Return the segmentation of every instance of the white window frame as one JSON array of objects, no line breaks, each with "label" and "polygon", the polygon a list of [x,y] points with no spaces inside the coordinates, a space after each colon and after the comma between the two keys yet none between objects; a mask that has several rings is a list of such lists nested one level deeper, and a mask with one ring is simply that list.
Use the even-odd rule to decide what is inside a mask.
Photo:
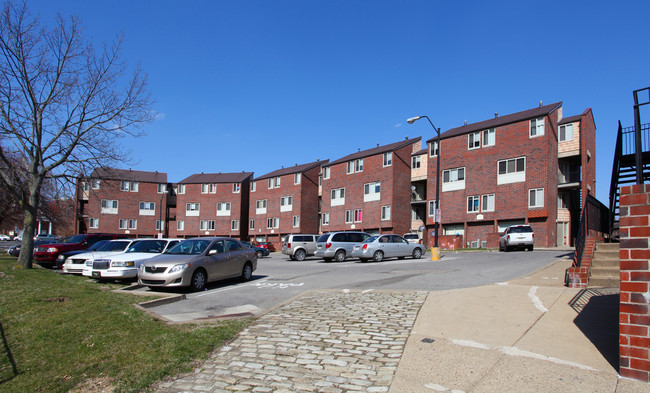
[{"label": "white window frame", "polygon": [[364,202],[377,201],[381,199],[381,182],[372,182],[364,184]]},{"label": "white window frame", "polygon": [[363,172],[364,159],[360,157],[360,159],[351,160],[347,162],[346,169],[346,174],[350,174]]},{"label": "white window frame", "polygon": [[294,176],[294,185],[300,185],[301,183],[301,173],[295,173]]},{"label": "white window frame", "polygon": [[155,214],[155,202],[139,202],[139,215],[146,216],[154,216]]},{"label": "white window frame", "polygon": [[234,231],[238,231],[239,229],[239,220],[232,220],[231,223],[231,230]]},{"label": "white window frame", "polygon": [[[532,189],[529,189],[528,196],[528,207],[531,208],[543,208],[544,206],[544,188],[536,188]],[[533,196],[534,194],[535,204],[535,205],[532,204]]]},{"label": "white window frame", "polygon": [[98,229],[99,225],[99,219],[97,218],[89,218],[89,228],[96,229]]},{"label": "white window frame", "polygon": [[267,210],[267,200],[265,199],[261,199],[263,200],[257,200],[256,203],[256,214],[266,214]]},{"label": "white window frame", "polygon": [[321,222],[323,226],[329,225],[330,221],[330,217],[329,213],[322,213],[322,217]]},{"label": "white window frame", "polygon": [[496,132],[494,128],[490,128],[492,129],[486,129],[481,132],[482,136],[481,142],[483,147],[494,146],[495,146],[496,142]]},{"label": "white window frame", "polygon": [[495,194],[485,194],[481,196],[481,211],[484,212],[494,212],[495,210]]},{"label": "white window frame", "polygon": [[177,223],[177,231],[184,231],[184,220],[178,220]]},{"label": "white window frame", "polygon": [[331,171],[330,166],[325,166],[327,167],[323,167],[323,179],[329,179],[330,177],[330,173]]},{"label": "white window frame", "polygon": [[478,131],[477,132],[473,132],[468,134],[468,150],[472,150],[477,149],[481,147],[481,133],[482,132]]},{"label": "white window frame", "polygon": [[354,217],[353,210],[346,210],[345,213],[345,222],[346,224],[350,224],[354,222]]},{"label": "white window frame", "polygon": [[200,203],[192,202],[194,203],[186,203],[186,216],[199,216],[200,210]]},{"label": "white window frame", "polygon": [[292,203],[293,199],[292,196],[285,196],[280,198],[280,211],[283,212],[292,211],[293,207]]},{"label": "white window frame", "polygon": [[[498,185],[515,183],[520,182],[524,182],[526,179],[526,156],[522,157],[518,157],[509,159],[501,160],[497,161],[497,183]],[[501,174],[501,164],[505,162],[505,172]],[[518,170],[519,162],[523,162],[523,170]],[[514,170],[510,167],[514,164]]]},{"label": "white window frame", "polygon": [[421,168],[421,156],[419,155],[415,156],[413,156],[412,159],[411,168],[413,169],[417,169]]},{"label": "white window frame", "polygon": [[354,209],[354,222],[357,223],[362,222],[362,218],[363,212],[362,214],[362,209]]},{"label": "white window frame", "polygon": [[[562,142],[573,141],[574,137],[573,126],[572,122],[568,124],[564,124],[559,126],[558,136],[559,140],[559,142]],[[570,137],[567,137],[567,130],[569,130]]]},{"label": "white window frame", "polygon": [[216,216],[230,216],[231,214],[231,202],[218,202],[216,205]]},{"label": "white window frame", "polygon": [[126,230],[128,226],[128,220],[126,219],[119,219],[118,222],[118,229],[121,230]]},{"label": "white window frame", "polygon": [[429,145],[429,156],[431,157],[435,157],[438,155],[439,151],[437,139],[436,141],[432,141]]},{"label": "white window frame", "polygon": [[268,189],[270,189],[279,188],[281,184],[281,178],[279,177],[273,177],[268,179]]},{"label": "white window frame", "polygon": [[344,187],[342,188],[332,189],[331,192],[331,206],[341,206],[345,204],[345,189]]},{"label": "white window frame", "polygon": [[393,152],[387,152],[383,153],[383,167],[388,167],[392,166]]},{"label": "white window frame", "polygon": [[545,117],[540,117],[542,118],[532,119],[529,122],[529,137],[532,138],[543,136],[545,132]]},{"label": "white window frame", "polygon": [[117,200],[102,199],[100,203],[100,208],[101,206],[100,213],[103,214],[118,214],[119,206],[119,201]]},{"label": "white window frame", "polygon": [[241,183],[233,183],[232,192],[233,193],[240,193],[241,189]]},{"label": "white window frame", "polygon": [[251,189],[251,192],[256,192],[256,183],[258,182],[254,181],[251,181],[251,187],[250,185]]},{"label": "white window frame", "polygon": [[155,230],[160,231],[164,230],[164,221],[158,220],[156,220],[156,226]]},{"label": "white window frame", "polygon": [[254,230],[255,228],[255,219],[250,219],[249,222],[249,230]]},{"label": "white window frame", "polygon": [[178,184],[177,189],[177,194],[185,194],[186,190],[186,185],[184,184]]},{"label": "white window frame", "polygon": [[101,181],[100,179],[91,179],[90,184],[91,182],[91,189],[96,190],[100,189],[100,185]]},{"label": "white window frame", "polygon": [[158,183],[160,184],[157,184],[157,192],[158,194],[162,194],[166,193],[167,188],[167,184],[162,183]]},{"label": "white window frame", "polygon": [[138,192],[139,190],[139,182],[131,182],[131,192]]},{"label": "white window frame", "polygon": [[[465,189],[466,171],[466,167],[459,167],[457,168],[452,168],[442,171],[442,192],[461,190]],[[448,179],[445,182],[445,177]]]},{"label": "white window frame", "polygon": [[391,205],[381,206],[381,219],[382,221],[386,221],[391,220]]},{"label": "white window frame", "polygon": [[480,199],[482,199],[478,196],[468,196],[467,199],[467,213],[479,213],[480,211]]},{"label": "white window frame", "polygon": [[120,191],[126,192],[130,191],[130,182],[128,181],[121,181],[120,186]]},{"label": "white window frame", "polygon": [[432,201],[428,201],[428,206],[427,213],[428,217],[435,217],[435,212],[437,208],[437,204],[438,205],[435,200],[430,200]]},{"label": "white window frame", "polygon": [[137,219],[129,219],[128,222],[128,229],[131,230],[137,230]]},{"label": "white window frame", "polygon": [[295,228],[300,226],[300,216],[298,215],[294,215],[292,221],[294,229]]}]

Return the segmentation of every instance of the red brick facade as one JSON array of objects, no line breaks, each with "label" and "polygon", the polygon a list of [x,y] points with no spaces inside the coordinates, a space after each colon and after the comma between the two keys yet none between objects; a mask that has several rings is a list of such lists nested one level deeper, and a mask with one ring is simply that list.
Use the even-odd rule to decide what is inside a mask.
[{"label": "red brick facade", "polygon": [[620,375],[626,377],[650,383],[650,239],[650,184],[622,187],[620,199],[620,325]]}]

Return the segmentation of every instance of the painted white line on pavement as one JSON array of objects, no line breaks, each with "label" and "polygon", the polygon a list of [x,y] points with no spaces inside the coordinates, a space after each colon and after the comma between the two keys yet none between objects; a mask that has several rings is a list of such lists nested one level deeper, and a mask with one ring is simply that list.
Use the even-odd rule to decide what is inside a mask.
[{"label": "painted white line on pavement", "polygon": [[443,392],[460,393],[465,393],[464,391],[460,390],[450,389],[443,386],[436,384],[431,383],[423,385],[427,388],[432,389],[439,392]]},{"label": "painted white line on pavement", "polygon": [[537,309],[544,313],[548,312],[548,310],[543,304],[541,300],[536,294],[536,292],[538,288],[537,286],[532,286],[528,294],[528,296],[534,304],[535,305]]},{"label": "painted white line on pavement", "polygon": [[597,370],[585,365],[559,359],[522,350],[515,347],[504,347],[500,349],[502,353],[513,356],[519,356],[548,361],[558,364],[566,365],[575,367],[591,371],[597,371]]},{"label": "painted white line on pavement", "polygon": [[452,339],[451,342],[457,345],[482,349],[491,349],[489,346],[479,343],[473,341],[465,340],[460,340]]}]

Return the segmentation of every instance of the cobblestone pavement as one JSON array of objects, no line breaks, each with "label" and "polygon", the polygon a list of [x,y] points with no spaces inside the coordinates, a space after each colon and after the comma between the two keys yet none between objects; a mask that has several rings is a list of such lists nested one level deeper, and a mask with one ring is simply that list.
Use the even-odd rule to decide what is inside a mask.
[{"label": "cobblestone pavement", "polygon": [[174,380],[161,382],[157,387],[157,392],[277,392],[388,392],[391,383],[417,315],[428,294],[423,291],[317,291],[309,292],[262,316],[245,330],[229,345],[221,348],[191,373],[180,376]]}]

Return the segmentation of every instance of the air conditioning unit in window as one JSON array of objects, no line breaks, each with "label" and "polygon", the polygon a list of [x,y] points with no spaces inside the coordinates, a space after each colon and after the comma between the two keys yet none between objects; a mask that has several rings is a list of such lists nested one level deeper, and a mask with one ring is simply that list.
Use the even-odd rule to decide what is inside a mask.
[{"label": "air conditioning unit in window", "polygon": [[479,246],[480,242],[478,241],[472,241],[471,244],[471,248],[475,249],[480,247]]}]

